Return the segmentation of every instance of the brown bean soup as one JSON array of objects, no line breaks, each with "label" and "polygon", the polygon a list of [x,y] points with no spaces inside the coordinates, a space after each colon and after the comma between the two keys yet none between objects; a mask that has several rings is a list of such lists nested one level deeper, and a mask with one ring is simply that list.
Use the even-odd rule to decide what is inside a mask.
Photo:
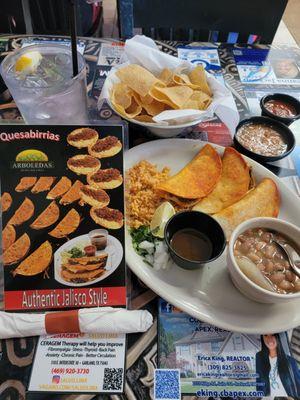
[{"label": "brown bean soup", "polygon": [[238,237],[234,245],[234,254],[237,262],[239,265],[239,260],[245,258],[253,262],[266,280],[273,291],[284,294],[296,293],[300,291],[300,279],[293,271],[285,254],[273,240],[274,239],[280,242],[289,244],[299,251],[294,243],[289,239],[279,233],[260,228],[249,229],[238,236]]}]

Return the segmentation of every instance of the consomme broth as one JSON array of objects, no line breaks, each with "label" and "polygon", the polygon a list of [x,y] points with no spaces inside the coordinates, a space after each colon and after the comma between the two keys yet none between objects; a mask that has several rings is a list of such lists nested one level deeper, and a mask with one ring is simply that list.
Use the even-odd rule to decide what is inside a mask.
[{"label": "consomme broth", "polygon": [[213,251],[213,247],[212,243],[208,237],[204,234],[196,229],[190,228],[186,228],[177,231],[173,236],[170,243],[174,251],[180,256],[188,260],[195,261],[206,261],[210,259],[212,255]]},{"label": "consomme broth", "polygon": [[283,294],[296,293],[300,291],[300,279],[293,271],[284,252],[273,242],[273,238],[283,243],[288,243],[298,251],[297,245],[288,238],[277,232],[259,228],[254,229],[249,229],[238,236],[234,246],[234,253],[237,263],[241,266],[241,259],[246,258],[256,266],[258,270],[268,282],[270,288],[279,293]]}]

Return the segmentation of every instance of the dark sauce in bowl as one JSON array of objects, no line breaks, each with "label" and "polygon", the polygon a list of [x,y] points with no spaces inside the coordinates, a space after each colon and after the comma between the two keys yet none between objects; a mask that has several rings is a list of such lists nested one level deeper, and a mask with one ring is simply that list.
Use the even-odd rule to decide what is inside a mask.
[{"label": "dark sauce in bowl", "polygon": [[210,259],[212,255],[213,251],[213,247],[212,243],[208,237],[204,234],[196,229],[191,228],[187,228],[176,231],[172,238],[170,242],[171,246],[176,253],[180,256],[188,260],[195,261],[205,261]]}]

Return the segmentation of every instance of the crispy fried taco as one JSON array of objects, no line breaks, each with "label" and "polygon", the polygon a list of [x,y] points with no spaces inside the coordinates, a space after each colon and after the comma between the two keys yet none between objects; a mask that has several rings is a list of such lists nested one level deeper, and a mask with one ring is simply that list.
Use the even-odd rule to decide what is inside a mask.
[{"label": "crispy fried taco", "polygon": [[49,241],[46,241],[42,244],[32,253],[24,260],[20,263],[18,267],[13,271],[13,275],[33,276],[41,273],[45,271],[49,266],[51,262],[52,258],[52,247]]},{"label": "crispy fried taco", "polygon": [[2,212],[5,212],[11,207],[12,203],[12,199],[11,195],[7,192],[4,192],[1,197],[1,204]]},{"label": "crispy fried taco", "polygon": [[74,209],[71,209],[65,216],[49,234],[51,236],[57,238],[61,238],[66,237],[77,229],[80,223],[80,216],[78,212]]},{"label": "crispy fried taco", "polygon": [[76,283],[83,283],[91,281],[96,279],[100,276],[102,275],[105,270],[101,268],[91,271],[81,272],[75,273],[71,272],[67,269],[64,267],[62,267],[61,274],[62,278],[67,281],[69,282]]},{"label": "crispy fried taco", "polygon": [[216,213],[236,202],[242,198],[247,192],[250,186],[250,168],[247,164],[242,156],[236,150],[231,147],[225,149],[222,160],[222,174],[220,179],[211,193],[210,193],[193,207],[193,210],[199,211],[210,214]]},{"label": "crispy fried taco", "polygon": [[54,177],[40,177],[36,183],[31,190],[32,193],[38,193],[50,190],[51,187],[53,183],[56,178]]},{"label": "crispy fried taco", "polygon": [[20,261],[25,257],[29,250],[31,244],[29,236],[25,233],[18,239],[9,247],[7,249],[3,254],[3,264],[5,265],[9,265],[14,264]]},{"label": "crispy fried taco", "polygon": [[15,189],[18,192],[22,192],[27,190],[34,186],[37,181],[37,177],[22,177],[19,182]]},{"label": "crispy fried taco", "polygon": [[59,203],[63,205],[65,205],[70,204],[79,200],[80,200],[80,189],[82,188],[83,184],[83,183],[78,180],[76,180],[69,190],[66,192],[60,200]]},{"label": "crispy fried taco", "polygon": [[30,226],[31,228],[36,230],[43,229],[52,225],[56,222],[59,218],[60,211],[58,206],[55,201],[52,201],[48,206],[35,220]]},{"label": "crispy fried taco", "polygon": [[19,207],[15,212],[12,217],[9,221],[8,224],[15,225],[15,226],[20,225],[27,221],[33,216],[35,208],[33,203],[30,199],[26,197],[25,199]]},{"label": "crispy fried taco", "polygon": [[208,195],[213,189],[221,177],[222,167],[222,163],[219,155],[215,149],[211,145],[207,144],[200,151],[185,167],[172,177],[161,183],[157,186],[157,190],[169,193],[176,196],[187,199],[199,199]]},{"label": "crispy fried taco", "polygon": [[2,248],[3,252],[7,249],[15,242],[16,238],[16,232],[14,227],[12,226],[14,225],[6,225],[6,226],[2,232]]},{"label": "crispy fried taco", "polygon": [[229,239],[234,229],[241,223],[249,219],[257,217],[277,217],[279,212],[280,202],[280,197],[278,189],[274,181],[269,178],[265,178],[259,183],[257,187],[249,191],[242,199],[212,216],[221,224],[226,236],[229,241]]},{"label": "crispy fried taco", "polygon": [[57,183],[50,191],[45,198],[53,200],[63,195],[71,188],[72,184],[71,180],[68,178],[64,176],[57,182]]}]

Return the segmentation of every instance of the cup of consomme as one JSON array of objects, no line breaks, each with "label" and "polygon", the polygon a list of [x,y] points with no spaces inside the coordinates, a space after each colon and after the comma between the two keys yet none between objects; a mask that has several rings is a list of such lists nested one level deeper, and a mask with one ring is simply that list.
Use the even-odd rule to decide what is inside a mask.
[{"label": "cup of consomme", "polygon": [[107,247],[107,243],[108,231],[104,229],[97,229],[90,231],[89,234],[88,233],[92,245],[95,246],[97,251],[99,251],[103,250]]},{"label": "cup of consomme", "polygon": [[196,269],[204,265],[217,259],[224,251],[226,244],[226,239],[223,230],[217,221],[208,215],[197,211],[183,211],[174,215],[168,222],[165,227],[164,236],[169,252],[172,258],[177,265],[185,269]]}]

